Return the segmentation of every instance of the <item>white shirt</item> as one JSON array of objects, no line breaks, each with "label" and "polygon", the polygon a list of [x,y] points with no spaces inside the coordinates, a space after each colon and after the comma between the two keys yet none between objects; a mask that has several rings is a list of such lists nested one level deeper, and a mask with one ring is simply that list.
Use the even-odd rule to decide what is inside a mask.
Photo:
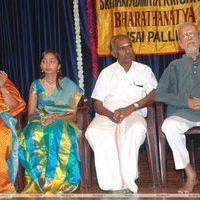
[{"label": "white shirt", "polygon": [[[157,86],[157,81],[150,67],[146,65],[133,61],[131,67],[127,73],[122,66],[117,62],[114,63],[107,67],[101,72],[99,76],[92,94],[92,98],[102,101],[104,106],[109,110],[113,112],[118,108],[122,108],[131,104],[141,99],[146,96],[149,92]],[[138,110],[141,115],[145,117],[147,112],[145,108]]]}]

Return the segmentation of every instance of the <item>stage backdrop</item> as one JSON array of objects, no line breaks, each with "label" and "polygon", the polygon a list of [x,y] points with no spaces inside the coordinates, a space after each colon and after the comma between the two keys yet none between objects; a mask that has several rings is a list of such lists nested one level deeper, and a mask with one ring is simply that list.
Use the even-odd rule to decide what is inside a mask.
[{"label": "stage backdrop", "polygon": [[112,35],[121,34],[125,34],[129,35],[131,39],[134,44],[134,49],[136,54],[156,54],[177,53],[181,51],[178,42],[177,29],[179,25],[184,22],[191,22],[200,23],[200,0],[144,0],[96,0],[97,25],[98,31],[98,55],[103,56],[110,54],[109,43]]},{"label": "stage backdrop", "polygon": [[[74,17],[74,0],[0,0],[0,70],[3,70],[7,72],[10,78],[17,86],[26,100],[28,99],[30,85],[33,80],[39,78],[40,60],[42,52],[48,49],[54,49],[61,55],[62,61],[62,68],[63,74],[67,76],[78,84],[77,53]],[[90,61],[90,46],[88,37],[86,3],[85,1],[79,1],[78,9],[80,16],[80,24],[82,52],[84,76],[85,88],[85,93],[90,96],[93,85],[92,69]]]},{"label": "stage backdrop", "polygon": [[[75,0],[0,0],[0,70],[5,70],[8,74],[11,80],[17,85],[25,100],[27,100],[30,86],[31,83],[34,79],[39,78],[39,62],[42,52],[47,49],[54,49],[61,55],[63,66],[62,64],[63,73],[78,84],[77,48],[76,43],[75,24],[74,22],[78,19],[74,19],[74,6]],[[112,56],[101,57],[103,56],[98,57],[96,49],[97,47],[96,5],[94,0],[78,0],[79,5],[78,8],[79,12],[81,47],[84,77],[84,87],[86,95],[90,98],[97,77],[100,71],[116,60]],[[158,79],[159,79],[163,71],[172,60],[181,56],[180,54],[171,54],[167,55],[153,55],[149,56],[145,55],[140,55],[136,56],[136,60],[150,66]],[[110,38],[104,38],[105,40],[101,47],[104,47]],[[105,24],[107,19],[104,19]],[[102,0],[98,2],[103,2]],[[110,0],[106,2],[111,2]]]}]

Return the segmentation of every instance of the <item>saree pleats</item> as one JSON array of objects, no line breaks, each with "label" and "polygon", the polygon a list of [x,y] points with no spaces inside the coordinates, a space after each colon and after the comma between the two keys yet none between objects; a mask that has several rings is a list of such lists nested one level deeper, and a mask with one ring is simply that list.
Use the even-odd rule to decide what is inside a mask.
[{"label": "saree pleats", "polygon": [[[57,193],[60,191],[64,192],[67,190],[73,191],[78,185],[81,177],[80,166],[80,159],[76,139],[76,135],[73,126],[63,120],[55,120],[52,124],[42,127],[41,123],[38,120],[31,122],[31,124],[24,129],[20,139],[20,155],[21,161],[26,170],[27,175],[29,175],[30,179],[26,178],[29,186],[32,179],[36,183],[32,185],[31,188],[26,188],[23,192],[33,193],[40,192],[45,192],[46,188],[44,186],[47,180],[51,180],[51,185],[46,186],[50,188],[50,193]],[[65,186],[70,186],[70,190],[68,187]]]}]

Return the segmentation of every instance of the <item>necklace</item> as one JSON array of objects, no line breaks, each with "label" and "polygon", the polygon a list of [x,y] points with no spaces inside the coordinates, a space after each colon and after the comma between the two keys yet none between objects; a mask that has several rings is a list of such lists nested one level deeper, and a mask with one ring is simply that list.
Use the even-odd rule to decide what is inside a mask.
[{"label": "necklace", "polygon": [[56,83],[55,81],[50,83],[45,79],[44,78],[44,83],[48,86],[52,88],[55,87]]}]

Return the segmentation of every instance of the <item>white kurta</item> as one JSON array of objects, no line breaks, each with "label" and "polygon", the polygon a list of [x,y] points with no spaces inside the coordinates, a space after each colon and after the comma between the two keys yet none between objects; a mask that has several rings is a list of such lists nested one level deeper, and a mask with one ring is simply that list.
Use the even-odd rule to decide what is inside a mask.
[{"label": "white kurta", "polygon": [[[143,144],[146,134],[146,122],[144,118],[148,112],[145,108],[133,113],[119,124],[116,124],[107,117],[97,114],[89,126],[86,132],[86,137],[94,152],[95,158],[95,164],[99,186],[103,190],[118,190],[128,188],[133,192],[137,192],[137,186],[134,181],[138,178],[138,154],[140,146]],[[149,67],[143,64],[138,63],[134,61],[128,72],[126,72],[121,65],[117,62],[104,69],[100,74],[92,94],[92,98],[102,101],[104,106],[111,111],[127,106],[145,97],[157,84],[156,78]]]}]

